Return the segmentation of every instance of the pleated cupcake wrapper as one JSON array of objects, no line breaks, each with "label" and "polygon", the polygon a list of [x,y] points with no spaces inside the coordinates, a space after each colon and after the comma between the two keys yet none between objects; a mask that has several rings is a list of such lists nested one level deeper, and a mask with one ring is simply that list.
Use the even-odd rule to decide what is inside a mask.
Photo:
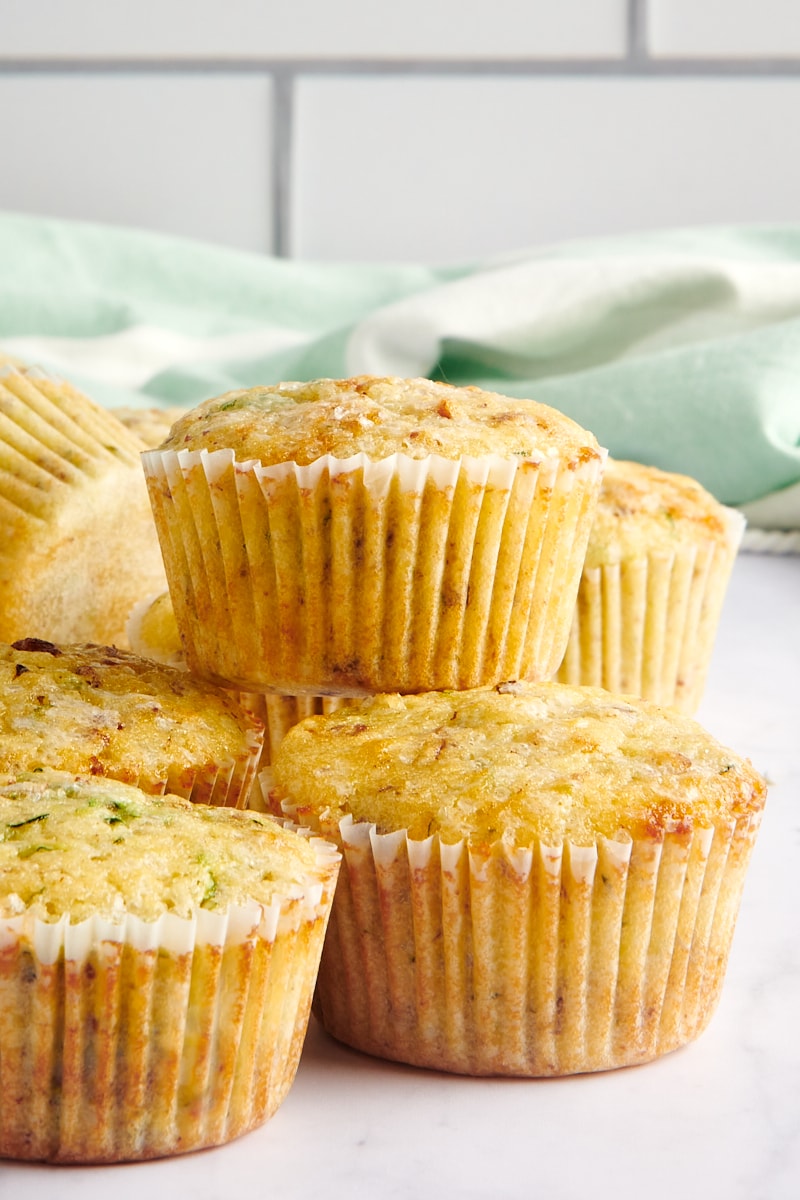
[{"label": "pleated cupcake wrapper", "polygon": [[164,778],[155,779],[141,774],[133,784],[150,795],[174,794],[196,803],[241,808],[245,806],[259,769],[263,745],[262,733],[254,728],[247,732],[246,747],[240,754],[219,763],[201,767],[172,767]]},{"label": "pleated cupcake wrapper", "polygon": [[222,915],[201,911],[190,921],[169,914],[150,924],[129,915],[118,924],[93,918],[73,927],[65,921],[50,925],[25,915],[0,921],[0,1156],[38,1160],[94,1162],[160,1157],[226,1142],[265,1121],[278,1107],[294,1077],[305,1033],[336,872],[336,857],[329,846],[320,849],[320,874],[303,893],[270,906],[244,905]]},{"label": "pleated cupcake wrapper", "polygon": [[41,519],[47,519],[57,495],[122,464],[136,470],[141,443],[110,414],[63,382],[36,369],[22,371],[0,367],[0,499],[3,509]]},{"label": "pleated cupcake wrapper", "polygon": [[322,828],[343,845],[343,865],[320,969],[314,1009],[325,1028],[344,1043],[377,1056],[463,1074],[541,1076],[600,1070],[643,1062],[686,1043],[706,1026],[720,994],[745,873],[759,818],[746,817],[719,828],[668,831],[661,840],[599,837],[595,846],[496,847],[489,853],[474,852],[463,842],[445,845],[436,837],[414,842],[403,832],[380,835],[372,825],[345,818],[337,830]]},{"label": "pleated cupcake wrapper", "polygon": [[629,693],[693,714],[701,701],[727,586],[745,525],[741,514],[728,509],[728,540],[680,547],[671,555],[650,554],[583,570],[567,650],[555,679],[567,684],[603,687],[611,691]]},{"label": "pleated cupcake wrapper", "polygon": [[292,727],[308,716],[330,713],[352,702],[343,697],[304,695],[300,696],[274,695],[262,693],[243,692],[238,694],[239,704],[252,716],[263,724],[265,728],[263,748],[258,766],[258,772],[271,765],[278,747],[286,734]]},{"label": "pleated cupcake wrapper", "polygon": [[[66,383],[35,370],[0,369],[0,519],[5,535],[0,544],[0,639],[8,641],[31,634],[63,641],[91,641],[124,644],[124,621],[133,602],[141,594],[164,586],[164,570],[149,512],[138,459],[143,444],[116,419]],[[80,537],[89,549],[83,555],[75,540]],[[108,564],[120,558],[113,572]]]},{"label": "pleated cupcake wrapper", "polygon": [[509,460],[498,457],[412,460],[399,453],[374,464],[361,454],[341,460],[326,455],[310,465],[237,463],[231,451],[213,451],[153,451],[142,455],[177,621],[192,670],[250,691],[350,695],[384,690],[415,691],[441,687],[465,687],[512,678],[541,678],[553,673],[563,655],[602,470],[601,458],[566,465],[554,458]]}]

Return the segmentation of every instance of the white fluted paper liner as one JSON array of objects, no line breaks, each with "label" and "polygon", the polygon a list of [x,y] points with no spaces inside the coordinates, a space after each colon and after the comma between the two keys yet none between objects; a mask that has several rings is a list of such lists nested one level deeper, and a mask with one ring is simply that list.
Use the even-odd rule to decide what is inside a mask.
[{"label": "white fluted paper liner", "polygon": [[263,724],[265,732],[263,746],[258,766],[259,773],[271,764],[278,747],[288,731],[300,721],[311,715],[328,714],[349,703],[345,697],[305,695],[296,696],[268,694],[255,692],[238,693],[238,700],[244,710]]},{"label": "white fluted paper liner", "polygon": [[339,857],[331,846],[314,837],[320,874],[268,906],[250,902],[219,913],[200,910],[189,920],[168,913],[152,923],[122,913],[119,920],[90,919],[73,926],[66,919],[50,924],[23,913],[0,921],[0,1156],[47,1161],[98,1162],[154,1158],[221,1144],[264,1122],[277,1109],[293,1079],[303,1042]]},{"label": "white fluted paper liner", "polygon": [[745,524],[741,514],[728,508],[726,540],[678,546],[672,555],[652,554],[584,568],[565,657],[555,677],[566,684],[603,687],[611,691],[633,694],[693,714],[698,708],[703,694],[726,590]]},{"label": "white fluted paper liner", "polygon": [[248,731],[244,750],[239,754],[215,764],[209,764],[197,767],[182,767],[177,765],[169,769],[165,778],[155,779],[141,774],[134,784],[147,794],[157,795],[172,794],[197,803],[219,806],[242,808],[246,806],[259,769],[264,740],[261,731],[254,728]]},{"label": "white fluted paper liner", "polygon": [[694,1039],[708,1023],[720,993],[747,864],[759,818],[743,818],[715,828],[668,828],[661,841],[620,835],[587,847],[565,844],[471,850],[466,843],[444,844],[436,836],[414,842],[404,832],[381,835],[373,825],[346,818],[325,836],[337,835],[343,849],[343,865],[320,969],[314,1009],[325,1028],[338,1039],[370,1054],[422,1066],[473,1075],[543,1076],[600,1070],[645,1062]]},{"label": "white fluted paper liner", "polygon": [[567,464],[553,457],[511,460],[496,456],[411,459],[399,453],[374,463],[361,454],[341,460],[326,455],[309,465],[237,463],[232,451],[151,451],[142,456],[177,620],[191,670],[245,690],[341,695],[475,686],[511,678],[542,678],[553,673],[563,655],[603,465],[598,456]]}]

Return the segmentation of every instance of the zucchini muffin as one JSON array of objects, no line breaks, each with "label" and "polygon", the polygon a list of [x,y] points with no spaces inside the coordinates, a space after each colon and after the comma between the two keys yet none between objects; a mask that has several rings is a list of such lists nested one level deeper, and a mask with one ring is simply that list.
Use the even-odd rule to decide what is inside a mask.
[{"label": "zucchini muffin", "polygon": [[265,1121],[277,1108],[292,1082],[301,1050],[338,863],[334,847],[285,829],[264,815],[190,804],[176,797],[155,798],[117,781],[45,774],[0,785],[0,1157],[67,1162],[109,1162],[160,1157],[224,1143]]},{"label": "zucchini muffin", "polygon": [[409,692],[444,686],[464,687],[511,677],[552,676],[563,656],[604,459],[593,436],[556,411],[534,402],[423,380],[367,377],[282,384],[233,392],[204,403],[176,423],[162,447],[142,455],[175,611],[190,670],[249,691],[351,695],[390,690]]},{"label": "zucchini muffin", "polygon": [[0,367],[0,598],[0,639],[8,642],[30,635],[57,641],[122,643],[128,614],[137,600],[165,587],[164,570],[139,457],[145,445],[110,414],[68,384],[35,371]]},{"label": "zucchini muffin", "polygon": [[[296,696],[235,691],[231,693],[246,712],[264,728],[264,739],[258,767],[259,773],[271,764],[277,747],[288,729],[306,716],[331,712],[351,702],[341,697],[304,695]],[[169,594],[165,592],[156,597],[146,599],[136,606],[128,622],[127,637],[134,652],[155,661],[186,670],[185,658]],[[251,794],[249,802],[250,807],[262,807],[260,789],[256,788]]]},{"label": "zucchini muffin", "polygon": [[631,693],[693,714],[701,701],[725,594],[746,521],[740,513],[721,504],[693,479],[636,463],[608,460],[590,537],[567,651],[556,678],[564,683],[606,687],[610,691]]},{"label": "zucchini muffin", "polygon": [[190,678],[187,674],[114,648],[89,645],[58,645],[37,639],[25,639],[11,645],[0,645],[0,773],[14,774],[44,767],[117,779],[154,794],[171,792],[197,802],[244,807],[253,783],[263,741],[263,725],[220,689]]},{"label": "zucchini muffin", "polygon": [[548,1076],[620,1067],[652,1060],[696,1037],[709,1021],[720,994],[746,869],[765,800],[765,784],[750,765],[720,745],[690,718],[638,699],[552,683],[511,683],[471,691],[379,696],[326,718],[313,717],[290,729],[277,752],[270,806],[338,843],[344,860],[316,990],[316,1012],[330,1034],[358,1049],[411,1064],[473,1075]]}]

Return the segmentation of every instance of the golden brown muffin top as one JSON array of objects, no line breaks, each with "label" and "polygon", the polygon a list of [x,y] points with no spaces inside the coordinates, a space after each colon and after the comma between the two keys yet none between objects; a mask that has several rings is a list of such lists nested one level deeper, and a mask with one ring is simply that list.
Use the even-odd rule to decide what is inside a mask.
[{"label": "golden brown muffin top", "polygon": [[555,455],[576,463],[600,455],[595,437],[559,412],[532,400],[512,399],[473,387],[458,388],[429,380],[363,376],[344,380],[321,379],[309,382],[287,382],[231,392],[203,403],[174,425],[161,449],[233,449],[238,461],[256,460],[267,466],[292,461],[304,466],[327,454],[342,459],[362,452],[374,462],[398,452],[415,459],[435,454],[452,459],[490,454],[538,459]]},{"label": "golden brown muffin top", "polygon": [[44,767],[108,777],[143,785],[148,789],[185,770],[189,782],[195,770],[207,769],[258,748],[263,729],[222,690],[193,679],[185,673],[115,648],[86,645],[59,646],[37,639],[25,639],[12,645],[0,644],[0,773],[15,773]]},{"label": "golden brown muffin top", "polygon": [[48,923],[67,913],[73,924],[96,914],[112,920],[127,912],[149,922],[168,912],[186,918],[200,909],[222,910],[251,901],[268,905],[276,898],[290,896],[318,883],[331,868],[307,838],[285,829],[267,815],[193,804],[174,796],[155,797],[113,780],[96,780],[46,772],[26,779],[0,782],[0,917],[14,917],[27,910]]},{"label": "golden brown muffin top", "polygon": [[566,839],[583,846],[620,833],[659,838],[667,831],[711,826],[763,806],[766,785],[750,764],[720,745],[694,721],[645,701],[612,695],[605,690],[546,684],[509,683],[470,691],[378,696],[326,717],[310,717],[288,732],[275,755],[272,803],[297,812],[300,822],[331,831],[345,815],[377,824],[379,832],[407,829],[412,840],[438,834],[445,843],[466,839],[474,847],[501,841],[528,847],[535,838],[556,846]]},{"label": "golden brown muffin top", "polygon": [[673,552],[677,546],[713,542],[737,547],[744,527],[744,519],[737,512],[722,505],[693,478],[633,462],[614,460],[608,458],[587,551],[586,566],[591,568],[633,556]]}]

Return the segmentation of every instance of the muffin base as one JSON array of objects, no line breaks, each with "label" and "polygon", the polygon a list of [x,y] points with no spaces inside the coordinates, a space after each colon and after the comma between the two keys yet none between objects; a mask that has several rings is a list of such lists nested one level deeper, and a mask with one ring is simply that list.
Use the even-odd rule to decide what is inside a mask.
[{"label": "muffin base", "polygon": [[595,846],[469,849],[465,843],[443,844],[436,837],[412,842],[404,832],[380,835],[372,825],[344,820],[338,832],[344,859],[315,994],[314,1011],[325,1029],[340,1041],[373,1055],[419,1066],[470,1075],[553,1076],[628,1066],[649,1061],[694,1039],[707,1024],[719,999],[745,873],[759,820],[749,816],[722,828],[670,831],[660,840],[600,839]]},{"label": "muffin base", "polygon": [[577,461],[486,458],[450,460],[433,455],[418,461],[399,454],[374,464],[361,455],[340,461],[328,456],[309,465],[237,463],[231,451],[155,451],[142,455],[178,625],[191,671],[240,690],[342,695],[468,687],[515,678],[537,679],[551,676],[563,656],[603,465],[597,453]]},{"label": "muffin base", "polygon": [[584,569],[565,657],[554,678],[566,684],[603,687],[611,691],[633,694],[690,714],[696,712],[702,698],[724,597],[745,524],[739,513],[729,510],[729,541],[681,547],[672,556],[654,554]]}]

